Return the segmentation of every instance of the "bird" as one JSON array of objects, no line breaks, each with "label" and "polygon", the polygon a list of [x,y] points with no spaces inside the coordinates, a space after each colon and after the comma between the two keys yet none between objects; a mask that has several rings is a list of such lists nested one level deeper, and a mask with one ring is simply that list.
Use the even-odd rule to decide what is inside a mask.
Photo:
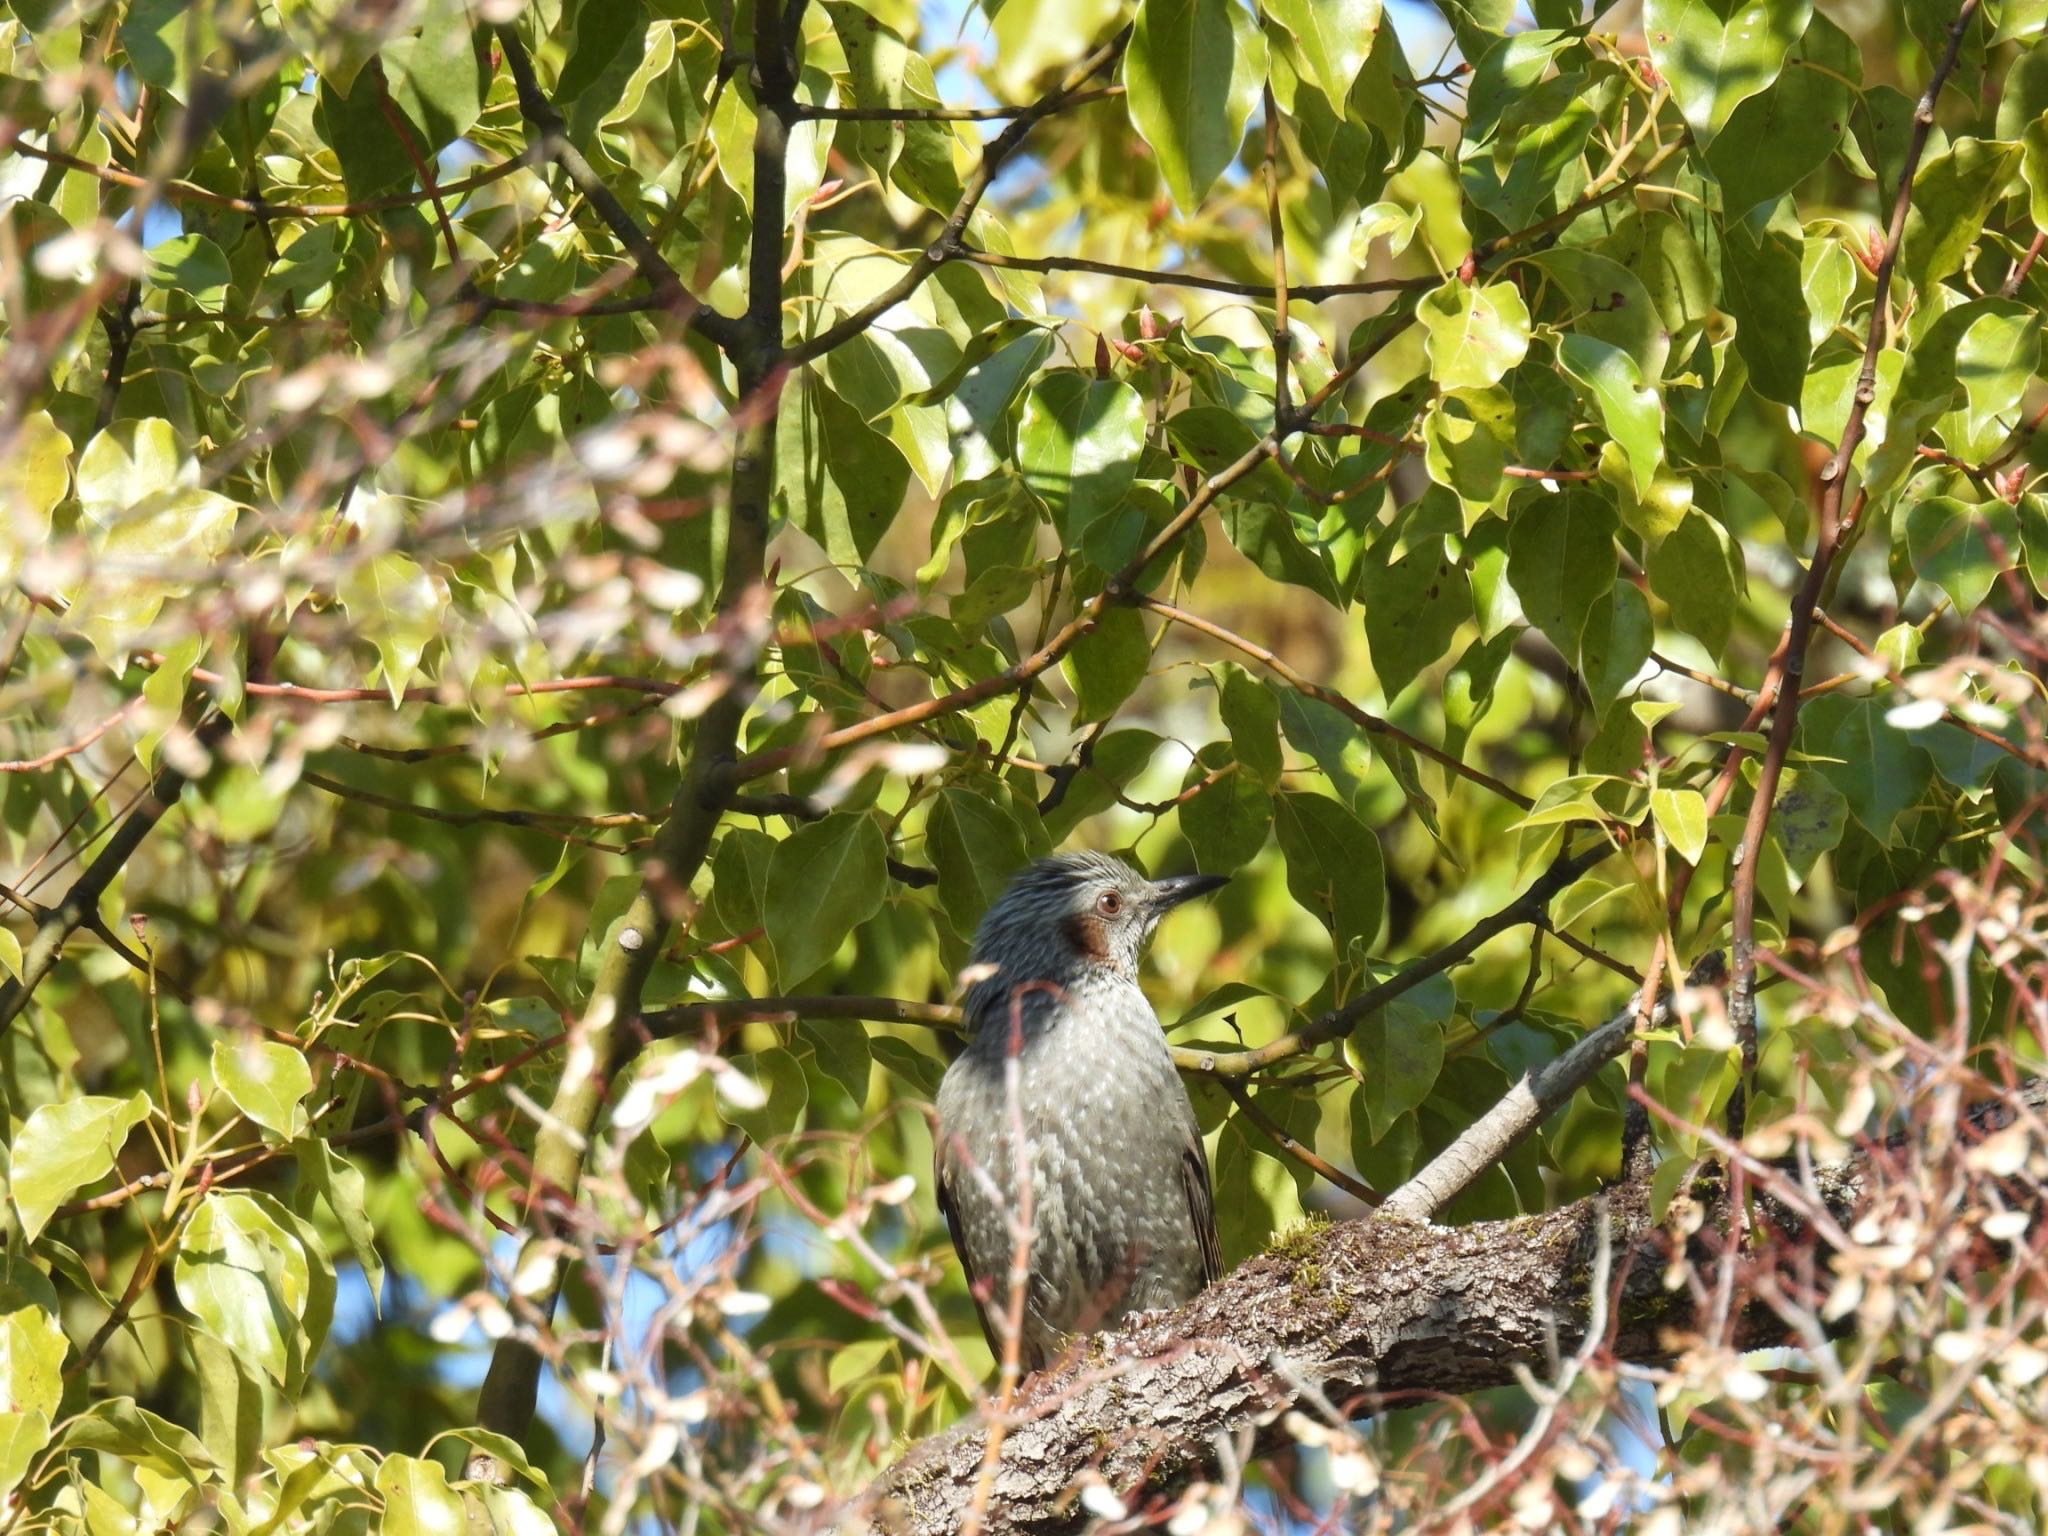
[{"label": "bird", "polygon": [[993,1355],[1004,1362],[1018,1260],[1024,1277],[1016,1360],[1027,1373],[1044,1369],[1075,1336],[1109,1328],[1136,1313],[1177,1306],[1219,1278],[1221,1261],[1208,1161],[1192,1105],[1176,1071],[1159,1019],[1138,983],[1139,962],[1156,924],[1171,909],[1225,885],[1227,875],[1197,874],[1150,880],[1118,858],[1095,851],[1044,857],[1019,872],[976,928],[963,1007],[968,1041],[943,1077],[936,1102],[935,1181],[937,1197]]}]

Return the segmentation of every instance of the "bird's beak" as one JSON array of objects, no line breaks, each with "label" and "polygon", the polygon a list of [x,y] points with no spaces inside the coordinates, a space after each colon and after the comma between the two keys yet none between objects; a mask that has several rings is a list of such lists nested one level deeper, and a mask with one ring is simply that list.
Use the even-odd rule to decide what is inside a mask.
[{"label": "bird's beak", "polygon": [[1192,874],[1165,878],[1155,882],[1155,906],[1159,911],[1164,912],[1195,898],[1211,893],[1228,883],[1230,876],[1221,874]]}]

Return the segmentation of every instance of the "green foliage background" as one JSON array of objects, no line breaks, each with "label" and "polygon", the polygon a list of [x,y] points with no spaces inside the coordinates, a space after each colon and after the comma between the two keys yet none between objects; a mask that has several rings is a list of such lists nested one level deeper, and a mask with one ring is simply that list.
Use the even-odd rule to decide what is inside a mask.
[{"label": "green foliage background", "polygon": [[[776,12],[678,1],[13,0],[0,13],[7,409],[0,543],[9,773],[0,776],[9,1182],[0,1474],[25,1521],[101,1532],[218,1513],[229,1530],[307,1530],[446,1515],[462,1427],[493,1420],[431,1317],[453,1305],[494,1331],[517,1233],[542,1105],[561,1105],[564,1028],[624,1031],[571,1236],[652,1234],[700,1200],[744,1135],[788,1161],[790,1182],[752,1195],[675,1321],[668,1366],[773,1383],[829,1487],[857,1488],[873,1449],[956,1418],[987,1360],[924,1186],[943,1029],[839,1018],[670,1015],[642,1051],[630,1023],[701,999],[818,994],[946,1001],[981,910],[1026,858],[1075,843],[1237,878],[1163,931],[1147,983],[1175,1044],[1218,1056],[1283,1040],[1508,905],[1567,854],[1589,862],[1527,923],[1251,1079],[1250,1109],[1197,1073],[1231,1262],[1333,1195],[1267,1134],[1275,1126],[1384,1191],[1636,987],[1628,975],[1724,944],[1779,642],[1819,537],[1834,637],[1817,644],[1756,873],[1759,942],[1803,954],[1838,928],[1894,1015],[1929,1036],[1952,1022],[1908,891],[2013,858],[1998,830],[2038,831],[2043,761],[2037,612],[2048,583],[2048,505],[2035,485],[2048,164],[2048,8],[1663,4],[1591,21],[1556,0],[1384,12],[1376,0],[1009,0],[957,20],[843,0]],[[1445,1214],[1455,1220],[1545,1208],[1615,1172],[1626,1083],[1619,1067]],[[1855,1022],[1772,1005],[1749,1123],[1867,1091]],[[1741,1076],[1725,1031],[1651,1042],[1659,1146],[1682,1168]],[[527,1528],[577,1483],[545,1425],[530,1480],[472,1498],[471,1517]],[[924,1359],[840,1294],[912,1315],[880,1264],[930,1281],[956,1358]],[[786,1486],[736,1409],[726,1521]],[[62,896],[139,814],[153,775],[175,808],[67,914]],[[2027,1056],[2008,975],[1970,975],[1970,1028]],[[384,1276],[382,1323],[328,1339],[338,1285]],[[1957,54],[1917,159],[1912,118],[1957,24]],[[1025,117],[935,121],[944,84]],[[762,160],[785,136],[783,206],[757,218]],[[762,1299],[741,1341],[719,1325],[718,1286]],[[1909,212],[1894,273],[1884,236],[1910,158]],[[866,1250],[807,1225],[842,1210],[864,1225]],[[639,1127],[611,1118],[637,1080],[654,1096]],[[575,1273],[567,1316],[598,1319],[590,1276]]]}]

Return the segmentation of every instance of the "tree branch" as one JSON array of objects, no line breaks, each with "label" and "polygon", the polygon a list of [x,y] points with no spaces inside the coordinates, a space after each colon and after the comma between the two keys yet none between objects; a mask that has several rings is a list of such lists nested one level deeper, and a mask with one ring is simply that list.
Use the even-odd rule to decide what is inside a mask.
[{"label": "tree branch", "polygon": [[[1696,1174],[1684,1194],[1704,1217],[1685,1238],[1658,1218],[1646,1174],[1552,1212],[1446,1229],[1375,1217],[1333,1226],[1246,1263],[1183,1307],[1102,1336],[1037,1378],[1008,1416],[985,1530],[990,1536],[1073,1528],[1073,1491],[1085,1472],[1136,1508],[1136,1493],[1165,1494],[1215,1472],[1218,1445],[1244,1432],[1272,1444],[1283,1408],[1311,1394],[1351,1416],[1512,1383],[1576,1350],[1644,1364],[1670,1361],[1714,1303],[1665,1280],[1674,1260],[1714,1266],[1734,1213],[1725,1176],[1709,1168]],[[991,1425],[977,1417],[915,1445],[864,1494],[858,1514],[893,1536],[937,1536],[957,1530],[983,1463]],[[1750,1184],[1759,1219],[1784,1234],[1787,1264],[1824,1266],[1827,1235],[1848,1229],[1895,1144],[1801,1176],[1787,1168]],[[1756,1348],[1788,1341],[1785,1321],[1755,1302],[1731,1317],[1732,1348]],[[1983,1104],[1967,1117],[1978,1134],[2013,1124],[2020,1107],[2048,1103],[2048,1083],[2031,1083],[2011,1102]],[[1613,1282],[1595,1298],[1603,1232],[1611,1249]],[[2040,1221],[2039,1185],[2013,1194]]]},{"label": "tree branch", "polygon": [[1012,123],[985,148],[979,165],[950,214],[939,237],[915,257],[899,280],[860,308],[789,350],[789,362],[795,367],[823,355],[871,327],[878,318],[912,295],[937,268],[956,256],[962,234],[1001,167],[1038,121],[1073,104],[1091,79],[1114,63],[1129,39],[1129,26],[1078,65],[1071,80],[1017,113]]},{"label": "tree branch", "polygon": [[[1638,1027],[1641,1004],[1634,1001],[1552,1061],[1525,1075],[1504,1097],[1383,1203],[1383,1216],[1424,1223],[1464,1192],[1625,1049]],[[1706,986],[1725,976],[1723,957],[1716,951],[1700,961],[1688,979],[1689,985]],[[1673,1011],[1669,993],[1659,995],[1641,1029],[1661,1028]]]},{"label": "tree branch", "polygon": [[[81,927],[96,919],[99,900],[147,835],[178,800],[188,780],[178,769],[167,766],[160,772],[88,867],[78,876],[57,905],[44,913],[24,950],[21,977],[0,983],[0,1036],[5,1033],[58,962],[64,944]],[[208,752],[231,726],[225,715],[216,714],[197,729],[196,740],[201,752]]]},{"label": "tree branch", "polygon": [[1757,1064],[1755,908],[1762,846],[1796,726],[1805,661],[1818,608],[1837,554],[1866,502],[1862,490],[1844,518],[1843,499],[1853,456],[1862,441],[1875,393],[1877,365],[1888,327],[1888,296],[1910,212],[1913,179],[1932,130],[1936,103],[1980,0],[1964,0],[1949,30],[1946,48],[1919,103],[1890,218],[1884,255],[1877,266],[1863,358],[1856,388],[1837,451],[1821,472],[1824,483],[1813,557],[1791,609],[1780,667],[1761,692],[1773,699],[1771,728],[1734,866],[1731,895],[1732,941],[1731,1021],[1742,1050],[1742,1080],[1728,1107],[1727,1124],[1731,1138],[1742,1134],[1748,1088]]},{"label": "tree branch", "polygon": [[565,120],[544,93],[518,33],[516,22],[503,22],[494,28],[515,83],[521,114],[534,134],[538,151],[557,164],[633,258],[644,280],[679,314],[729,355],[742,342],[742,322],[710,307],[689,293],[681,278],[646,233],[567,136]]},{"label": "tree branch", "polygon": [[[755,50],[762,76],[754,148],[755,222],[751,243],[749,305],[745,317],[718,325],[738,375],[740,430],[730,478],[730,518],[717,609],[725,643],[719,663],[725,686],[700,717],[685,770],[649,850],[638,894],[605,933],[588,1005],[568,1031],[568,1056],[535,1145],[527,1209],[542,1212],[553,1197],[572,1201],[580,1183],[583,1156],[615,1069],[635,1043],[624,1026],[639,1014],[644,987],[702,862],[733,785],[733,763],[740,726],[753,695],[767,605],[761,599],[775,459],[777,410],[783,378],[780,258],[786,146],[793,91],[783,32],[784,12],[776,0],[755,0]],[[499,1340],[478,1397],[477,1422],[495,1432],[519,1438],[531,1423],[542,1360],[533,1338],[515,1332]],[[541,1319],[551,1318],[563,1287],[566,1265],[549,1231],[532,1232],[513,1267]],[[539,95],[522,50],[514,70],[525,111],[552,110]],[[480,1451],[469,1460],[467,1476],[502,1483],[509,1474],[495,1456]],[[502,26],[510,57],[517,40]]]},{"label": "tree branch", "polygon": [[1346,1036],[1363,1018],[1435,975],[1468,958],[1487,940],[1513,927],[1536,922],[1552,898],[1613,853],[1613,849],[1603,841],[1575,855],[1562,855],[1520,896],[1471,927],[1461,938],[1408,964],[1402,970],[1307,1025],[1249,1051],[1203,1054],[1196,1070],[1214,1076],[1243,1076]]},{"label": "tree branch", "polygon": [[1365,710],[1342,693],[1311,681],[1269,650],[1194,613],[1150,596],[1133,597],[1132,602],[1228,645],[1260,663],[1295,690],[1334,707],[1368,734],[1394,741],[1445,768],[1450,773],[1478,785],[1525,811],[1533,808],[1534,801],[1499,780],[1438,747]]}]

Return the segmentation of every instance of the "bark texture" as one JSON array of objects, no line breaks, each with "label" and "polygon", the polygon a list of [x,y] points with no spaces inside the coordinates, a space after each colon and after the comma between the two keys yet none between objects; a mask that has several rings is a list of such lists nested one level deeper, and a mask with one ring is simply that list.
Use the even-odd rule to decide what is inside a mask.
[{"label": "bark texture", "polygon": [[[1280,1411],[1313,1389],[1349,1415],[1513,1382],[1519,1366],[1545,1379],[1584,1340],[1604,1209],[1611,1264],[1604,1347],[1618,1359],[1650,1364],[1669,1359],[1695,1327],[1693,1289],[1665,1285],[1675,1242],[1703,1272],[1719,1263],[1730,1212],[1727,1182],[1719,1172],[1697,1176],[1688,1194],[1699,1220],[1661,1224],[1652,1219],[1648,1180],[1639,1178],[1557,1210],[1514,1220],[1446,1228],[1375,1217],[1291,1236],[1170,1314],[1093,1339],[1079,1356],[1031,1380],[1014,1410],[993,1469],[984,1471],[989,1424],[979,1417],[912,1447],[869,1491],[866,1510],[874,1529],[896,1536],[939,1536],[962,1529],[985,1475],[984,1532],[1046,1533],[1084,1526],[1076,1480],[1092,1469],[1138,1513],[1152,1499],[1213,1471],[1216,1439],[1272,1426]],[[1796,1203],[1751,1193],[1752,1239],[1742,1263],[1780,1265],[1854,1221],[1870,1161],[1862,1157],[1824,1170]],[[1762,1307],[1738,1308],[1730,1323],[1735,1347],[1758,1347],[1787,1341],[1783,1325]],[[2011,1110],[1991,1104],[1968,1115],[1965,1139],[2009,1123]],[[2045,1093],[2037,1082],[2019,1097],[2037,1107]]]}]

